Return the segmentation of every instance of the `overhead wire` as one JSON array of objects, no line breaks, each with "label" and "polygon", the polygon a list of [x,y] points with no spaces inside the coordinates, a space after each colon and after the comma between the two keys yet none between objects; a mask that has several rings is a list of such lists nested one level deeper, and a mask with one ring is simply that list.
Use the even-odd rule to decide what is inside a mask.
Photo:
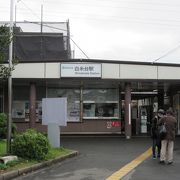
[{"label": "overhead wire", "polygon": [[[152,9],[141,7],[140,8],[138,7],[121,6],[119,6],[115,5],[117,6],[106,5],[102,4],[104,5],[100,5],[92,3],[85,3],[83,0],[83,3],[74,2],[73,0],[73,2],[69,2],[65,1],[65,2],[62,3],[65,4],[66,4],[78,6],[84,6],[96,8],[98,7],[101,8],[105,8],[120,9],[126,9],[135,10],[150,11],[155,11],[159,12],[160,10],[160,9],[152,7]],[[175,13],[178,12],[179,14],[179,10],[177,10],[177,11],[173,9],[174,10],[170,10],[166,9],[166,13],[169,12]],[[54,3],[52,2],[57,3],[57,1],[56,0],[52,0],[50,1],[49,2]],[[177,6],[173,6],[175,7],[180,6],[180,5],[177,5]],[[49,1],[45,1],[47,2]],[[93,2],[92,0],[91,2]],[[168,7],[170,7],[169,5]]]},{"label": "overhead wire", "polygon": [[[101,16],[103,15],[98,16],[98,19],[97,16],[95,15],[93,16],[96,16],[95,18],[91,16],[87,17],[77,16],[71,13],[72,14],[72,18],[76,19],[77,18],[79,19],[94,20],[96,21],[103,20],[107,21],[108,19],[112,21],[120,22],[124,21],[128,22],[126,21],[137,23],[147,24],[151,24],[167,26],[180,26],[180,24],[178,25],[172,24],[175,23],[180,23],[180,20],[173,20],[167,19],[169,20],[157,19],[153,19],[149,18],[145,19],[141,18],[122,17],[114,16]],[[55,15],[59,14],[55,12],[53,13],[47,13],[46,11],[46,14],[49,14],[53,16],[54,13],[54,15],[57,14]],[[61,11],[61,14],[70,14],[68,13],[62,13]],[[155,21],[157,22],[150,22],[151,21]],[[159,23],[161,22],[163,21],[163,23]],[[84,15],[83,14],[80,14],[80,15]],[[149,23],[148,20],[149,20],[150,20]],[[86,15],[88,14],[84,14],[85,15]],[[70,15],[69,17],[71,17]]]},{"label": "overhead wire", "polygon": [[[120,22],[124,21],[128,22],[128,21],[136,23],[149,24],[153,24],[163,26],[180,26],[178,25],[173,24],[173,22],[180,22],[180,20],[172,19],[168,19],[164,20],[165,19],[148,18],[144,18],[134,17],[136,18],[128,17],[111,16],[105,16],[101,14],[93,14],[74,12],[71,11],[70,13],[68,12],[57,12],[53,11],[53,13],[49,11],[46,11],[46,14],[69,14],[67,15],[72,14],[72,18],[77,18],[82,19],[86,18],[88,20],[97,20],[105,18],[105,20],[110,19],[112,21]],[[38,15],[36,14],[30,9],[31,12],[39,19]],[[155,22],[148,22],[148,20],[153,21],[157,21]],[[25,3],[23,4],[27,7],[25,8],[29,8]],[[86,17],[83,16],[86,15]],[[78,14],[79,16],[76,15]],[[90,17],[87,17],[88,16]],[[158,22],[159,21],[161,22]],[[162,22],[163,21],[163,24]],[[165,22],[167,23],[164,23]]]},{"label": "overhead wire", "polygon": [[[142,8],[130,7],[126,7],[114,6],[104,5],[104,4],[99,6],[96,4],[92,4],[92,3],[90,4],[82,2],[84,3],[82,4],[77,2],[75,3],[74,1],[70,2],[65,1],[65,2],[62,3],[65,4],[67,3],[71,5],[73,4],[75,5],[79,5],[91,7],[97,7],[104,8],[102,7],[113,8],[123,8],[123,9],[125,8],[135,10],[133,9],[138,9],[139,11],[139,9],[147,11],[147,10],[154,11],[158,11],[159,13],[160,9],[152,8],[154,9],[145,9],[144,7]],[[143,2],[143,4],[152,4],[156,5],[158,3]],[[133,2],[133,1],[130,3],[137,4],[138,4],[142,2]],[[52,1],[49,1],[51,3],[54,2],[54,3],[59,1],[50,0]],[[23,2],[27,9],[28,8],[29,8],[24,2]],[[177,5],[177,4],[173,6],[175,7],[180,6],[179,4]],[[174,13],[175,12],[176,12],[174,9],[173,10],[169,10]],[[158,4],[162,6],[162,5],[166,5],[164,3],[162,4]],[[46,2],[44,0],[44,3],[46,3],[49,2],[46,0]],[[170,11],[166,9],[166,13]],[[36,14],[33,11],[31,12],[34,14]],[[170,7],[168,3],[167,5],[169,7]],[[121,2],[126,2],[124,1],[120,1]],[[18,2],[20,1],[22,0],[18,0]],[[178,13],[179,11],[179,10],[177,11]],[[37,14],[36,15],[38,18]],[[119,4],[119,0],[118,2]]]},{"label": "overhead wire", "polygon": [[[153,61],[154,62],[155,62],[167,56],[175,51],[180,48],[180,45],[178,45],[178,46],[172,49],[163,55]],[[162,24],[158,23],[158,25],[167,25],[169,24],[164,24],[160,23]],[[162,20],[166,22],[168,21],[168,20]],[[175,20],[174,21],[178,22],[179,21]],[[144,19],[139,19],[138,20],[142,20]],[[126,18],[128,17],[124,17],[122,18]],[[171,22],[173,21],[171,20],[169,20]],[[137,20],[137,17],[136,19],[134,20]],[[155,18],[154,20],[156,20]],[[161,3],[161,5],[162,5],[162,4]],[[173,12],[174,12],[174,11],[173,10]],[[161,20],[161,22],[162,22],[162,21]],[[152,23],[151,22],[151,24],[152,24]],[[153,22],[153,24],[154,24],[154,23]],[[171,24],[171,25],[172,25],[173,24]]]},{"label": "overhead wire", "polygon": [[89,59],[90,59],[82,49],[78,46],[74,40],[70,37],[71,41],[78,47],[88,60]]},{"label": "overhead wire", "polygon": [[[84,19],[82,18],[84,17],[77,17],[77,16],[75,17],[74,14],[77,15],[77,14],[80,15],[84,16],[85,15],[90,16],[90,18],[88,17],[86,17],[86,19],[93,20],[97,20],[99,19],[97,18],[102,19],[101,17],[105,18],[109,18],[113,21],[118,21],[122,22],[122,20],[126,20],[127,22],[127,20],[131,22],[133,22],[145,24],[153,24],[167,26],[171,25],[173,24],[172,23],[168,24],[168,23],[165,24],[157,22],[158,23],[154,22],[148,22],[147,21],[148,20],[166,22],[179,22],[178,20],[170,19],[166,20],[162,19],[158,19],[158,20],[154,18],[155,19],[149,18],[144,19],[140,18],[136,17],[137,18],[127,17],[111,16],[104,16],[101,14],[97,14],[96,17],[93,17],[92,18],[92,14],[84,13],[80,13],[78,12],[72,13],[72,11],[69,13],[67,13],[67,14],[71,14],[72,14],[73,18],[80,18]],[[40,19],[38,15],[33,11],[23,2],[21,3],[23,3],[25,7],[29,9],[33,15],[34,15],[39,19]],[[54,11],[53,12],[47,13],[48,11],[47,12],[46,10],[46,14],[55,14]],[[60,15],[61,14],[65,13],[66,15],[66,12],[60,12]],[[178,25],[174,25],[174,23],[173,26],[177,26]],[[58,15],[59,13],[58,11],[57,13]],[[145,21],[147,22],[141,22],[144,21]],[[95,16],[94,14],[93,12],[93,15]],[[20,1],[22,0],[18,0]],[[55,0],[54,2],[56,2]],[[120,19],[121,17],[121,21]],[[47,3],[47,0],[46,1]]]},{"label": "overhead wire", "polygon": [[25,0],[21,0],[20,3],[22,3],[32,14],[40,20],[42,19],[38,16],[40,15],[38,15],[30,8],[23,2]]},{"label": "overhead wire", "polygon": [[[76,1],[76,4],[73,0],[73,2],[69,2],[65,1],[65,2],[62,3],[65,4],[74,5],[79,6],[77,5],[82,6],[86,6],[94,8],[100,7],[101,8],[111,8],[115,9],[113,8],[118,9],[118,8],[125,9],[137,10],[150,11],[155,11],[159,12],[161,10],[157,8],[152,7],[154,8],[151,9],[148,9],[143,7],[137,8],[139,7],[129,7],[129,5],[127,6],[116,6],[118,5],[114,6],[105,5],[103,4],[104,5],[99,5],[91,3],[77,3]],[[169,12],[176,13],[174,12],[179,12],[179,10],[175,11],[174,9],[172,10],[170,10],[166,9],[166,11],[165,9],[166,13]],[[50,0],[52,1],[49,1],[49,3],[57,3],[57,1],[56,1]],[[180,6],[179,4],[174,6],[176,9],[178,5],[179,6]],[[138,2],[131,2],[136,4]],[[168,7],[172,7],[170,6],[167,4]],[[47,2],[43,2],[46,3],[48,2],[48,1],[45,1]],[[163,5],[165,4],[161,4],[161,6]],[[17,2],[22,1],[20,0]],[[155,3],[154,5],[156,5]],[[29,8],[28,6],[27,8]]]},{"label": "overhead wire", "polygon": [[[178,46],[170,50],[166,53],[153,61],[154,62],[156,62],[172,53],[178,49],[180,48],[180,45],[178,45]],[[74,43],[76,42],[70,37],[71,41],[75,44],[75,46],[79,47],[78,48],[86,57],[86,58],[90,59],[89,58],[86,54],[87,53],[83,53],[85,52],[76,44],[78,43]],[[40,18],[36,15],[38,14],[34,13],[35,12],[31,10],[33,9],[30,9],[23,1],[24,6],[32,12],[32,15],[33,14],[37,17],[38,17],[38,19]],[[48,26],[48,27],[61,30],[63,29],[55,28],[57,27]],[[158,23],[158,25],[170,25],[168,24],[162,24]],[[146,22],[146,24],[157,24],[155,23],[151,23],[147,22],[149,23]],[[127,22],[127,18],[129,17],[122,17],[122,18],[126,19]],[[143,22],[137,22],[140,23],[145,23]],[[136,17],[135,21],[136,20],[138,19]],[[144,19],[139,19],[138,20],[142,20]],[[166,20],[163,21],[167,21],[169,20]],[[173,22],[170,20],[169,21]],[[116,6],[115,8],[117,8]],[[133,9],[132,7],[131,9]],[[135,9],[137,9],[136,7]],[[176,21],[175,19],[174,21]]]},{"label": "overhead wire", "polygon": [[156,62],[165,57],[174,52],[180,48],[180,45],[179,45],[174,48],[168,51],[163,55],[156,59],[152,61],[152,63]]},{"label": "overhead wire", "polygon": [[[149,2],[145,1],[147,2],[144,2],[140,1],[142,2],[137,1],[133,1],[133,0],[132,1],[124,0],[111,0],[111,2],[116,3],[130,3],[137,4],[141,4],[145,5],[144,4],[150,5],[154,5],[158,6],[156,5],[165,6],[169,6],[167,7],[171,6],[167,3],[163,3],[165,2],[161,3],[157,2],[157,1],[153,3],[154,2]],[[99,1],[107,2],[110,0],[96,0]],[[175,4],[177,5],[172,5],[175,7],[180,6],[180,4]]]},{"label": "overhead wire", "polygon": [[[147,19],[139,18],[126,17],[110,16],[105,16],[101,15],[99,16],[93,17],[89,15],[90,16],[86,17],[80,15],[88,15],[89,14],[81,13],[77,13],[75,14],[79,14],[79,16],[75,15],[72,13],[71,12],[72,16],[68,16],[68,18],[75,19],[84,19],[92,21],[97,21],[102,20],[106,21],[109,20],[118,23],[124,22],[127,23],[134,23],[150,25],[161,26],[165,26],[170,29],[175,28],[180,26],[180,24],[173,24],[176,23],[180,23],[180,21],[179,19],[175,20],[169,19],[163,20],[165,19],[145,18]],[[56,12],[51,13],[53,12],[48,13],[48,11],[47,10],[45,14],[50,14],[48,16],[60,15]],[[61,17],[66,17],[68,13],[63,13],[61,12]],[[94,13],[93,15],[95,16]],[[25,13],[27,13],[26,11]],[[64,14],[63,16],[62,15],[63,14]]]}]

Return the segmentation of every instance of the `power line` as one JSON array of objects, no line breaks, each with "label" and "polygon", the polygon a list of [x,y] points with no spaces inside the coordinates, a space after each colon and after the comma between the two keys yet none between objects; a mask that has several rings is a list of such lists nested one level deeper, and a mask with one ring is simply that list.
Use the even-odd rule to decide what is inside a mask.
[{"label": "power line", "polygon": [[90,59],[86,54],[75,42],[72,38],[70,38],[71,40],[79,49],[86,57],[88,59]]},{"label": "power line", "polygon": [[[179,48],[180,48],[180,45],[172,49],[166,53],[162,56],[154,60],[153,62],[155,62],[165,57],[175,51]],[[89,58],[86,54],[77,44],[71,37],[70,39],[74,44],[86,57],[86,58],[90,59]],[[26,5],[25,4],[26,3],[22,3],[24,4],[26,8],[28,8],[28,10],[30,10],[35,16],[39,18],[37,15],[37,14],[34,13],[32,9],[31,9]],[[63,29],[58,28],[51,26],[47,25],[43,25],[53,29],[60,30],[62,31]],[[158,25],[169,25],[167,24],[162,24],[158,23]],[[144,20],[142,19],[136,19],[138,18],[134,19],[137,21],[138,20]],[[121,17],[125,19],[129,17]],[[145,22],[147,23],[145,24],[150,24],[150,23]],[[151,24],[155,24],[156,23],[151,23]],[[140,21],[139,23],[141,23]],[[65,29],[64,31],[66,31]]]},{"label": "power line", "polygon": [[[100,5],[92,3],[80,3],[72,1],[73,2],[69,2],[65,1],[67,2],[62,2],[62,4],[65,4],[76,5],[92,7],[95,8],[93,7],[108,8],[122,8],[135,10],[136,9],[140,10],[155,11],[159,11],[161,10],[157,8],[156,9],[152,8],[154,9],[149,9],[141,7],[135,7],[123,6],[119,6],[115,5],[115,6],[104,5],[104,2],[103,4],[102,2],[103,5]],[[164,6],[172,7],[171,6],[171,4],[163,3],[163,4],[158,3],[142,2],[130,2],[128,3],[139,4],[151,4],[156,6],[154,7],[157,7],[157,5]],[[54,3],[55,4],[59,2],[57,1],[52,1],[54,0],[48,1],[46,0],[45,4],[48,3],[46,4],[52,3],[50,4]],[[168,11],[175,13],[173,12],[179,12],[178,10],[176,11],[174,9],[172,10],[166,10],[166,12],[170,12]],[[180,4],[175,4],[174,7],[177,8]],[[123,1],[119,1],[121,2],[118,2],[118,4],[122,2],[123,4]],[[22,1],[23,0],[19,0],[18,2]],[[111,4],[113,4],[112,2]]]},{"label": "power line", "polygon": [[38,16],[40,15],[38,15],[30,8],[22,1],[24,0],[20,0],[20,1],[31,13],[32,14],[37,18],[40,20],[42,19]]},{"label": "power line", "polygon": [[[45,24],[43,24],[43,26],[53,29],[59,30],[67,32],[67,30],[59,28]],[[41,25],[41,23],[39,22],[33,22],[25,20],[23,21],[25,22],[34,24]],[[54,32],[54,31],[53,30],[53,32]]]},{"label": "power line", "polygon": [[[164,19],[146,18],[147,19],[143,18],[133,17],[128,17],[112,16],[107,16],[109,15],[105,16],[100,14],[95,14],[79,13],[73,12],[75,13],[61,12],[62,13],[55,12],[51,13],[51,12],[46,11],[46,14],[54,15],[63,14],[71,14],[74,19],[75,16],[73,15],[80,15],[75,17],[85,19],[99,20],[103,20],[103,17],[106,21],[107,19],[108,18],[113,21],[118,21],[127,20],[131,21],[130,20],[134,21],[133,20],[140,22],[138,21],[146,21],[146,24],[148,24],[147,20],[152,21],[157,21],[155,22],[148,22],[151,24],[156,24],[160,22],[165,22],[166,24],[160,23],[160,24],[165,25],[170,25],[172,24],[167,24],[168,22],[174,23],[177,22],[175,23],[180,23],[180,19],[174,20],[176,19],[168,19],[164,20]],[[84,15],[90,16],[88,17],[84,17]],[[94,15],[95,17],[95,18],[91,16]]]},{"label": "power line", "polygon": [[[144,19],[145,20],[141,19],[134,19],[134,21],[132,17],[132,19],[127,17],[122,17],[118,19],[119,18],[115,19],[110,19],[109,17],[109,20],[107,16],[107,18],[103,17],[105,18],[99,18],[99,19],[91,17],[86,17],[71,15],[73,16],[68,16],[69,18],[74,19],[85,19],[87,21],[99,21],[97,22],[102,21],[100,22],[105,21],[107,22],[108,20],[112,22],[120,23],[124,22],[125,23],[132,23],[130,24],[135,23],[148,25],[163,26],[167,26],[165,27],[169,29],[175,28],[179,28],[180,26],[180,24],[175,24],[171,24],[167,22],[168,23],[149,22],[148,21]],[[51,14],[50,14],[49,16],[55,16]],[[63,15],[63,17],[68,17],[65,15]],[[180,21],[178,22],[180,23]]]},{"label": "power line", "polygon": [[145,18],[133,17],[135,16],[131,17],[128,17],[124,16],[126,17],[116,16],[106,15],[99,13],[97,14],[93,12],[94,13],[79,13],[79,10],[78,12],[68,11],[70,12],[65,11],[65,12],[60,11],[56,12],[58,11],[53,11],[54,12],[50,11],[46,11],[47,14],[66,14],[76,15],[89,16],[99,17],[110,18],[108,17],[113,18],[118,18],[133,19],[144,20],[148,21],[146,20],[159,21],[166,21],[164,22],[168,21],[172,22],[172,21],[176,22],[180,22],[180,19],[165,19],[149,18]]},{"label": "power line", "polygon": [[[125,0],[127,1],[121,0],[111,0],[111,2],[116,3],[129,3],[138,4],[142,4],[147,5],[145,4],[149,5],[153,5],[158,6],[156,5],[161,6],[166,6],[170,7],[170,4],[166,3],[162,2],[164,3],[150,2],[143,2],[133,1],[129,1]],[[176,5],[172,5],[175,7],[180,6],[180,4],[174,4]],[[106,2],[110,0],[100,0],[102,3],[102,1]]]},{"label": "power line", "polygon": [[[112,18],[112,21],[120,21],[125,20],[123,21],[127,20],[133,22],[137,23],[150,24],[154,24],[167,26],[172,25],[173,24],[164,23],[162,23],[162,21],[165,22],[180,22],[177,20],[170,20],[172,19],[166,20],[168,19],[164,20],[159,19],[155,20],[157,19],[153,19],[147,18],[148,19],[136,18],[123,17],[111,16],[104,16],[100,14],[100,17],[109,18]],[[20,0],[26,8],[29,8],[27,9],[31,11],[31,13],[32,13],[39,19],[40,19],[38,15],[28,7],[25,3]],[[99,14],[96,15],[96,18],[92,18],[92,14],[89,14],[89,15],[85,13],[77,13],[79,14],[85,16],[83,15],[91,16],[92,21],[93,20],[97,20],[97,17],[99,17]],[[161,21],[161,23],[152,22],[148,22],[147,21],[148,20],[157,21]],[[73,18],[76,18],[73,15],[74,15],[71,11],[71,15],[72,13]],[[88,17],[86,17],[86,19],[91,19]],[[174,23],[173,26],[177,26],[178,25],[174,25]],[[49,14],[53,14],[55,13],[51,13]],[[144,21],[145,21],[147,22],[141,22]],[[120,17],[121,19],[121,20],[119,19]],[[114,18],[119,18],[117,19]],[[46,12],[48,12],[47,10]],[[82,18],[81,16],[80,18]],[[103,18],[99,18],[101,19]],[[134,18],[134,22],[133,20]],[[132,18],[132,21],[131,20]]]},{"label": "power line", "polygon": [[[101,14],[94,15],[95,17],[92,16],[92,14],[84,13],[78,13],[80,12],[76,13],[77,12],[73,13],[72,12],[72,11],[69,13],[64,12],[58,13],[60,12],[54,12],[53,10],[53,13],[49,11],[50,13],[47,13],[48,11],[46,11],[46,15],[47,14],[72,14],[72,19],[73,18],[82,18],[84,19],[84,15],[90,16],[90,19],[89,17],[85,17],[87,19],[98,20],[97,16],[98,18],[99,16],[100,21],[102,18],[106,18],[107,21],[107,17],[108,18],[113,21],[120,21],[120,22],[124,20],[129,21],[136,23],[149,24],[154,24],[166,26],[172,25],[173,26],[179,26],[177,25],[172,24],[174,21],[174,23],[176,22],[180,22],[178,18],[177,20],[175,19],[169,19],[163,20],[165,19],[148,18],[143,18],[145,19],[136,17],[135,18],[127,17],[110,16],[105,16]],[[74,14],[79,14],[80,16],[80,17],[74,16]],[[153,21],[157,21],[155,22],[147,22],[147,20]],[[33,12],[29,7],[28,9],[32,12]],[[34,16],[38,17],[38,19],[40,18],[36,15]],[[83,17],[81,17],[82,14]],[[160,21],[160,23],[157,22]],[[27,9],[27,4],[26,7]],[[144,21],[146,22],[143,22]]]},{"label": "power line", "polygon": [[[69,14],[72,14],[72,18],[78,19],[95,20],[93,21],[103,20],[107,21],[109,19],[111,21],[117,22],[121,22],[126,21],[126,23],[130,22],[144,24],[149,24],[163,26],[168,26],[168,28],[169,28],[179,27],[180,25],[172,23],[180,23],[180,20],[178,19],[165,19],[167,20],[161,19],[149,18],[145,19],[141,18],[122,17],[114,16],[106,16],[100,15],[99,17],[97,14],[95,18],[90,15],[92,14],[78,13],[80,16],[77,16],[72,13]],[[51,15],[49,16],[58,15],[59,13],[56,12],[52,13],[47,13],[49,11],[46,11],[46,15],[47,14]],[[87,15],[91,17],[82,17],[81,15]],[[60,14],[65,14],[64,16],[70,13],[66,13],[64,12]],[[94,13],[93,15],[95,16]],[[96,17],[98,16],[99,18]],[[172,27],[173,26],[175,27]]]},{"label": "power line", "polygon": [[[159,12],[160,10],[160,9],[152,7],[152,9],[148,8],[138,7],[129,7],[128,5],[126,6],[117,6],[119,5],[114,6],[108,5],[104,5],[104,2],[103,4],[102,2],[103,5],[98,5],[94,3],[79,3],[72,1],[74,2],[63,2],[63,4],[66,4],[80,6],[85,6],[95,8],[99,7],[100,8],[105,8],[120,9],[124,9],[135,10],[150,11],[154,11],[152,12],[156,11]],[[170,12],[174,13],[177,12],[179,13],[179,10],[175,11],[173,8],[173,10],[163,9],[167,12],[165,13]],[[51,0],[51,1],[48,2],[50,3],[57,3],[57,1],[55,1]],[[176,6],[175,7],[179,6],[179,4]],[[46,3],[48,3],[47,0],[46,1]],[[170,7],[169,5],[168,7]]]},{"label": "power line", "polygon": [[180,45],[178,45],[178,46],[170,50],[163,55],[153,61],[152,63],[156,62],[163,58],[167,56],[175,51],[180,48]]}]

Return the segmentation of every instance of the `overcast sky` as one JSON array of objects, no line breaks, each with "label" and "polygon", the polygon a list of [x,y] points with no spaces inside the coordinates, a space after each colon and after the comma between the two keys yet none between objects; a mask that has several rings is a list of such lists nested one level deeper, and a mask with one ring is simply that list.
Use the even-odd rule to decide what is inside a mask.
[{"label": "overcast sky", "polygon": [[[17,3],[16,21],[40,21],[41,13],[41,4],[43,4],[43,21],[66,21],[68,18],[70,22],[70,27],[71,37],[86,54],[89,58],[94,59],[119,60],[152,62],[156,60],[159,62],[180,63],[180,0],[22,0]],[[9,20],[10,8],[10,0],[0,0],[0,21]],[[82,52],[71,42],[72,49],[75,49],[75,58],[86,58]]]}]

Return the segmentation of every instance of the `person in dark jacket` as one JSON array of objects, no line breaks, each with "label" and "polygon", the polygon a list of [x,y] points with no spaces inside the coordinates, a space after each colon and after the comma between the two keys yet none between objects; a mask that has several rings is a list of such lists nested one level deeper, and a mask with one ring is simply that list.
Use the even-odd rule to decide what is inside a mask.
[{"label": "person in dark jacket", "polygon": [[[151,126],[151,137],[153,142],[152,145],[152,149],[153,159],[157,159],[155,158],[160,157],[161,143],[160,137],[159,134],[159,126],[158,128],[159,121],[164,115],[164,111],[163,109],[159,109],[157,115],[152,119]],[[157,152],[156,154],[156,150],[157,148]]]},{"label": "person in dark jacket", "polygon": [[173,151],[174,147],[175,133],[176,129],[177,121],[173,115],[173,113],[171,109],[169,109],[168,111],[167,109],[166,115],[160,121],[159,125],[165,124],[166,130],[167,131],[165,135],[161,141],[161,146],[160,163],[164,165],[166,160],[168,164],[172,164],[173,162]]}]

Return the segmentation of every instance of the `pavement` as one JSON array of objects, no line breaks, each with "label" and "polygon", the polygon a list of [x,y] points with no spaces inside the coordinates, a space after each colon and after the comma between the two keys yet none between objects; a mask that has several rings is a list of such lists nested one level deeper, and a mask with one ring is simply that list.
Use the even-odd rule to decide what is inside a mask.
[{"label": "pavement", "polygon": [[[46,167],[30,173],[14,178],[12,179],[21,180],[87,180],[104,180],[109,179],[114,180],[118,179],[127,180],[179,180],[180,178],[180,139],[178,136],[175,141],[174,158],[174,163],[171,165],[162,165],[158,163],[160,161],[157,159],[152,159],[150,150],[152,142],[149,137],[133,137],[132,139],[128,140],[123,137],[119,136],[114,137],[106,136],[101,137],[97,136],[93,136],[89,137],[85,136],[77,137],[70,136],[72,137],[61,137],[61,145],[67,148],[75,150],[79,152],[78,156],[66,159],[63,161],[55,163],[51,163],[51,166]],[[111,175],[115,174],[118,175],[124,171],[126,166],[126,172],[123,172],[124,173],[123,177],[119,178]]]},{"label": "pavement", "polygon": [[35,164],[31,166],[27,167],[14,170],[10,171],[9,171],[5,173],[0,174],[0,180],[6,180],[15,179],[16,177],[24,175],[28,173],[31,173],[40,169],[42,169],[48,166],[50,166],[56,163],[58,163],[65,160],[69,158],[71,158],[78,155],[78,152],[77,151],[73,151],[67,155],[64,155],[60,157],[58,157],[54,159],[50,160]]}]

